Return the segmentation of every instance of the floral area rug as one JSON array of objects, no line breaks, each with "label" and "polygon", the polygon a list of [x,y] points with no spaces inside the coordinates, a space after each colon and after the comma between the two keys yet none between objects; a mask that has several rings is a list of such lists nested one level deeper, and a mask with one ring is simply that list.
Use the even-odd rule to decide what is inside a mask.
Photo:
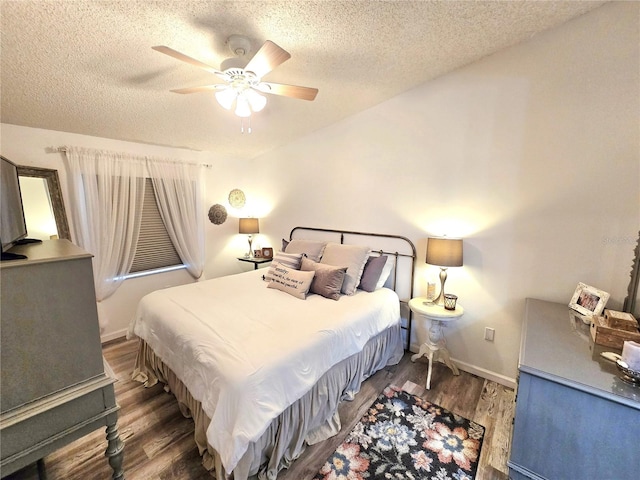
[{"label": "floral area rug", "polygon": [[327,461],[313,480],[380,480],[384,479],[405,480],[471,480],[475,478],[485,428],[474,422],[454,414],[438,406],[391,385],[383,391],[360,421]]}]

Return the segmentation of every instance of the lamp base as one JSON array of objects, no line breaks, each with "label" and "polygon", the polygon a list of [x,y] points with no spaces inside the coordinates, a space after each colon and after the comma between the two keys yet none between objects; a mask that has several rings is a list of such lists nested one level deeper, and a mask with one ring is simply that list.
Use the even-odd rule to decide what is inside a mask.
[{"label": "lamp base", "polygon": [[440,266],[441,270],[439,276],[441,283],[441,287],[439,295],[436,299],[433,300],[433,304],[444,307],[444,298],[445,290],[444,288],[447,277],[447,268],[441,267]]},{"label": "lamp base", "polygon": [[253,258],[252,241],[252,237],[250,234],[248,237],[249,250],[248,254],[245,254],[245,258],[249,258],[249,259]]}]

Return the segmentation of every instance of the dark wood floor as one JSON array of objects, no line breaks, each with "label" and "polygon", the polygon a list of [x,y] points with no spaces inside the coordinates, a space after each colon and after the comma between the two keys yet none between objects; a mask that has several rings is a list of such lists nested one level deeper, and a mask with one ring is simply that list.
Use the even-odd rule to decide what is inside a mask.
[{"label": "dark wood floor", "polygon": [[[383,388],[392,383],[460,415],[480,423],[486,428],[477,478],[481,480],[508,479],[506,463],[514,408],[514,391],[505,387],[464,372],[455,377],[444,364],[435,364],[432,380],[432,389],[428,391],[423,388],[426,375],[427,364],[424,358],[412,363],[407,353],[398,365],[383,369],[364,383],[361,390],[352,402],[344,402],[341,407],[342,430],[338,435],[307,449],[289,469],[280,473],[277,480],[305,480],[314,476],[326,459],[354,426]],[[124,463],[126,479],[131,480],[204,480],[213,478],[202,468],[193,437],[193,422],[181,415],[174,397],[164,392],[160,385],[147,389],[129,379],[136,355],[137,341],[114,341],[103,347],[104,354],[117,376],[116,395],[121,408],[119,422],[120,436],[126,442]],[[99,430],[59,450],[45,459],[48,480],[111,479],[111,471],[104,456],[106,445],[103,431]]]}]

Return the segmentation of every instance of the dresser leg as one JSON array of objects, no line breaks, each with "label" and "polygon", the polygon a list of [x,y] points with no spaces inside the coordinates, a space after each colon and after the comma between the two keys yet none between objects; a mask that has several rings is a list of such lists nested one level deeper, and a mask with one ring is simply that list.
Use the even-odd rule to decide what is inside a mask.
[{"label": "dresser leg", "polygon": [[112,479],[115,480],[124,480],[124,475],[122,466],[124,453],[124,442],[120,439],[116,421],[115,423],[107,425],[106,432],[106,436],[108,443],[108,445],[104,455],[108,457],[109,464],[113,470]]},{"label": "dresser leg", "polygon": [[38,480],[47,480],[46,468],[45,464],[44,459],[40,458],[37,462]]}]

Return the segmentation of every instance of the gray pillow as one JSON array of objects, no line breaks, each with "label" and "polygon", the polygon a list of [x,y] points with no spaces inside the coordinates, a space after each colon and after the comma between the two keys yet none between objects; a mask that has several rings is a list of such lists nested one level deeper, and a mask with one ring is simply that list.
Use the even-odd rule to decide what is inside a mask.
[{"label": "gray pillow", "polygon": [[350,295],[354,294],[361,278],[365,264],[371,251],[369,247],[354,245],[346,245],[329,242],[325,247],[321,263],[341,267],[347,267],[347,272],[341,290],[343,294]]},{"label": "gray pillow", "polygon": [[387,256],[382,255],[380,256],[370,256],[366,262],[359,286],[358,288],[368,292],[373,292],[376,288],[382,272],[387,260]]},{"label": "gray pillow", "polygon": [[311,284],[310,292],[318,294],[330,299],[339,300],[343,283],[347,269],[347,267],[336,267],[315,262],[303,256],[300,271],[314,271],[315,275]]}]

